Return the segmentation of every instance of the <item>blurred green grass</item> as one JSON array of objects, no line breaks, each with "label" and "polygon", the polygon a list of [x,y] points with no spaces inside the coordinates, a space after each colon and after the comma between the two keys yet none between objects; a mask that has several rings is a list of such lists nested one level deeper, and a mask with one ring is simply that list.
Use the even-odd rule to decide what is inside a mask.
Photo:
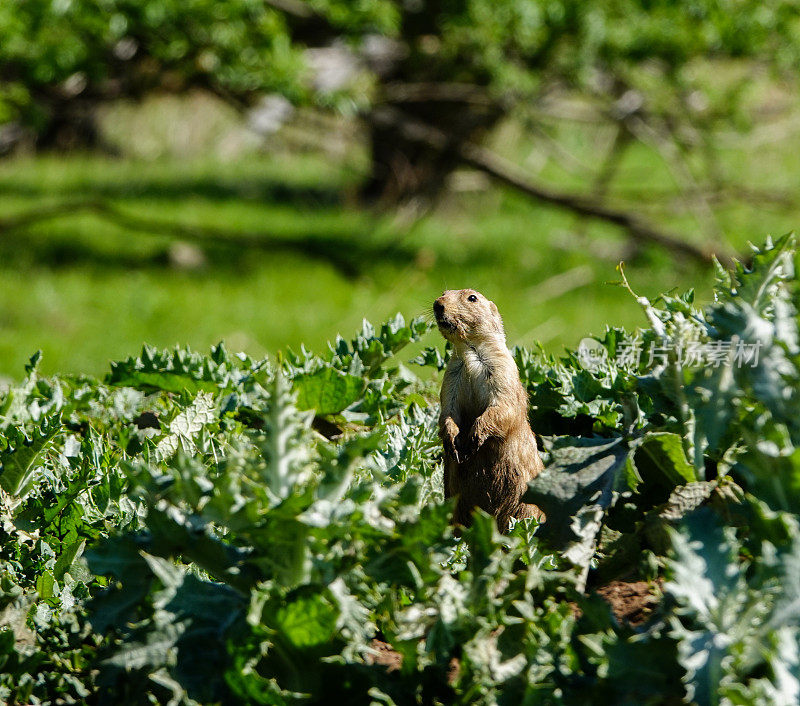
[{"label": "blurred green grass", "polygon": [[[222,339],[231,348],[258,356],[302,344],[317,350],[338,334],[353,335],[364,317],[378,323],[399,311],[407,317],[427,312],[431,301],[445,288],[475,287],[496,301],[505,320],[510,344],[542,344],[554,353],[610,326],[634,327],[645,322],[629,293],[609,283],[618,279],[614,264],[625,252],[626,238],[617,229],[539,204],[501,187],[468,189],[482,181],[467,173],[455,180],[460,186],[430,215],[407,227],[399,217],[373,214],[353,205],[363,154],[342,163],[319,153],[245,153],[232,160],[209,156],[114,159],[88,155],[18,157],[0,162],[0,220],[65,202],[99,198],[125,213],[149,220],[215,231],[215,242],[201,245],[207,264],[191,271],[176,267],[169,253],[176,239],[157,228],[131,228],[83,210],[0,234],[0,375],[19,378],[31,353],[42,348],[44,372],[104,373],[109,361],[136,353],[144,341],[163,348],[180,342],[202,350]],[[706,239],[661,156],[639,144],[627,151],[610,194],[616,202],[698,243]],[[792,230],[797,220],[796,207],[751,197],[714,203],[714,214],[730,248],[743,252],[747,241]],[[746,175],[749,189],[791,190],[800,170],[790,155],[797,152],[798,135],[788,142],[720,150],[718,157],[727,171]],[[696,287],[701,301],[709,298],[711,273],[702,267],[647,247],[626,266],[627,276],[637,292],[652,297],[663,291]],[[586,187],[586,178],[531,140],[499,131],[493,146],[522,161],[535,178],[566,188]],[[607,137],[599,128],[564,126],[559,136],[589,169],[598,167]],[[303,247],[271,249],[225,245],[225,237],[266,236]]]}]

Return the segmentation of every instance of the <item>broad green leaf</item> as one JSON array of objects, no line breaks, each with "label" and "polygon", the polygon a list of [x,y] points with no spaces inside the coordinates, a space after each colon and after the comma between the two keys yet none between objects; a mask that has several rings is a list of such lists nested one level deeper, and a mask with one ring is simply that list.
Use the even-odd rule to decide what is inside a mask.
[{"label": "broad green leaf", "polygon": [[697,478],[694,467],[687,461],[682,440],[677,434],[666,432],[652,432],[632,443],[636,470],[642,482],[638,484],[636,490],[642,497],[640,501],[644,504],[659,504],[664,502],[669,495],[676,487],[695,482]]},{"label": "broad green leaf", "polygon": [[[669,483],[675,486],[698,481],[694,469],[689,463],[686,458],[680,437],[676,434],[664,432],[654,432],[645,435],[638,447],[648,458],[659,472],[663,474]],[[637,466],[641,474],[642,469]]]},{"label": "broad green leaf", "polygon": [[38,578],[36,582],[36,590],[42,600],[47,600],[53,598],[55,594],[56,581],[53,574],[49,571],[44,571]]},{"label": "broad green leaf", "polygon": [[[775,607],[790,605],[796,597],[774,598],[782,593],[775,570],[783,560],[769,549],[761,567],[750,567],[740,557],[741,549],[732,532],[721,527],[719,519],[706,507],[690,515],[679,529],[671,531],[675,557],[669,561],[670,580],[665,584],[665,591],[677,602],[678,610],[671,620],[673,637],[678,640],[679,660],[686,670],[687,698],[700,703],[722,703],[721,695],[733,684],[737,670],[740,678],[749,676],[756,664],[770,658],[765,646],[780,638],[775,631],[775,619],[785,626],[788,617]],[[790,652],[776,658],[776,682],[780,690],[794,690],[789,674],[796,669],[796,661]],[[796,593],[794,582],[795,567],[786,562],[789,593]],[[796,627],[800,614],[793,610],[792,621]]]},{"label": "broad green leaf", "polygon": [[77,540],[68,546],[59,557],[55,565],[53,573],[56,580],[60,581],[71,567],[73,563],[80,555],[83,551],[85,544],[85,540]]},{"label": "broad green leaf", "polygon": [[109,538],[86,551],[86,557],[90,570],[97,575],[109,575],[120,581],[121,589],[108,588],[92,600],[90,618],[93,629],[101,635],[112,629],[116,630],[123,627],[146,595],[152,580],[152,575],[140,553],[139,546],[131,537]]},{"label": "broad green leaf", "polygon": [[628,492],[635,487],[636,477],[630,463],[631,450],[624,438],[606,439],[582,439],[564,437],[551,441],[551,459],[545,470],[529,484],[524,500],[538,505],[546,513],[547,519],[539,533],[556,546],[563,549],[572,542],[589,536],[584,527],[586,522],[595,522],[586,516],[576,521],[579,509],[599,507],[601,511],[612,505],[619,494]]},{"label": "broad green leaf", "polygon": [[322,367],[313,373],[296,375],[292,380],[292,384],[297,394],[297,405],[300,410],[313,410],[319,415],[327,415],[339,413],[358,400],[364,389],[365,384],[362,378],[335,369],[331,367]]},{"label": "broad green leaf", "polygon": [[339,610],[324,594],[312,594],[299,597],[276,610],[273,616],[274,621],[273,626],[280,631],[293,646],[300,649],[322,645],[328,643],[335,635],[339,618]]},{"label": "broad green leaf", "polygon": [[104,666],[117,667],[125,671],[133,671],[148,668],[152,669],[168,663],[171,659],[177,643],[184,631],[184,625],[165,625],[157,632],[148,633],[145,640],[141,642],[130,642],[124,643],[117,649],[113,655],[104,661]]}]

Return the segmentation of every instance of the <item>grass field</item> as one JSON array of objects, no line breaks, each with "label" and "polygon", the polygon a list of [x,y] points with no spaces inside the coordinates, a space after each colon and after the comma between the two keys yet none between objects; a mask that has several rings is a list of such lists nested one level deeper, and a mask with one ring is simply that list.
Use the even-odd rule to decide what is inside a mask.
[{"label": "grass field", "polygon": [[[229,159],[201,155],[114,159],[87,155],[21,157],[0,161],[0,375],[18,378],[29,355],[41,347],[44,371],[103,373],[111,360],[135,353],[144,341],[161,347],[183,342],[201,350],[222,339],[233,349],[259,355],[302,343],[317,349],[338,333],[352,335],[365,317],[377,323],[399,311],[408,316],[423,313],[442,288],[475,287],[495,300],[504,316],[510,344],[540,342],[554,352],[610,325],[635,326],[643,321],[637,305],[626,291],[607,282],[616,280],[615,263],[624,253],[625,238],[614,227],[586,222],[497,187],[469,190],[474,174],[456,180],[462,185],[434,213],[406,228],[397,219],[357,209],[352,198],[363,159],[334,160],[324,153],[250,152]],[[711,203],[718,227],[730,247],[743,251],[747,242],[794,229],[799,219],[796,203],[758,197],[762,191],[784,194],[796,184],[798,168],[794,159],[800,140],[796,130],[780,141],[721,150],[719,156],[726,173],[748,187],[747,198],[728,195]],[[685,203],[664,160],[643,146],[628,151],[612,188],[615,201],[699,243],[705,239],[696,215]],[[625,266],[632,287],[649,296],[702,283],[697,295],[706,297],[711,276],[698,266],[647,248]],[[547,146],[522,139],[509,127],[493,137],[496,149],[524,156],[524,164],[535,177],[566,188],[585,187],[585,174],[549,153]],[[563,140],[588,170],[596,167],[608,136],[586,126],[568,128]],[[176,266],[176,240],[191,244],[198,235],[209,239],[200,244],[206,264],[188,269]],[[68,204],[60,216],[8,230],[1,222],[59,204]],[[68,206],[90,198],[115,207],[112,217]],[[165,226],[178,223],[187,229],[178,235]],[[257,243],[269,237],[269,248]]]}]

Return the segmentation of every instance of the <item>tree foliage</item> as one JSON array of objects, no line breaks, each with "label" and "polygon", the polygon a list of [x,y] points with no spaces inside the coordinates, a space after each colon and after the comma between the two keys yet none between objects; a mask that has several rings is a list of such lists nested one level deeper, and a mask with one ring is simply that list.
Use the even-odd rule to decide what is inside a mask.
[{"label": "tree foliage", "polygon": [[[636,88],[655,101],[664,101],[663,82],[673,85],[672,100],[691,91],[691,75],[681,71],[695,59],[720,56],[753,57],[777,67],[793,67],[798,59],[798,3],[794,0],[769,3],[708,0],[675,3],[628,0],[614,2],[479,0],[401,2],[392,0],[367,0],[357,3],[332,0],[263,2],[256,0],[189,0],[7,0],[0,11],[0,123],[19,122],[44,134],[70,112],[116,96],[139,97],[152,90],[179,91],[202,86],[240,106],[252,105],[264,93],[278,92],[298,103],[312,101],[343,106],[395,103],[434,120],[421,106],[432,103],[441,116],[453,102],[479,116],[489,100],[505,107],[560,86],[575,86],[616,99],[628,88]],[[315,83],[308,49],[326,47],[342,41],[359,57],[364,80],[345,81],[334,89]]]}]

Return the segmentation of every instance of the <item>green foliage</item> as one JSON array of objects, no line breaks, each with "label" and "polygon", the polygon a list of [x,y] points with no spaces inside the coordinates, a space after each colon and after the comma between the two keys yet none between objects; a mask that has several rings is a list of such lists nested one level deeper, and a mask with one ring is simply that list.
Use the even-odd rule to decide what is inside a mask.
[{"label": "green foliage", "polygon": [[732,529],[720,527],[719,518],[709,511],[700,511],[691,516],[679,531],[673,531],[674,558],[669,563],[666,591],[678,608],[671,619],[672,633],[678,640],[679,660],[686,670],[687,696],[699,703],[721,703],[727,700],[734,703],[792,703],[800,697],[800,674],[796,647],[799,635],[797,603],[800,592],[797,536],[785,546],[778,548],[765,540],[759,562],[741,561],[742,548]]},{"label": "green foliage", "polygon": [[[546,427],[544,472],[530,484],[527,497],[545,510],[546,522],[522,521],[501,537],[492,518],[477,512],[472,526],[456,534],[449,524],[452,506],[442,498],[436,390],[398,362],[395,354],[430,330],[425,322],[395,319],[377,330],[367,323],[352,341],[337,340],[322,354],[288,352],[272,363],[229,354],[219,345],[208,354],[145,349],[140,357],[116,363],[104,382],[81,378],[40,378],[33,358],[25,379],[0,397],[2,524],[0,528],[0,692],[7,703],[109,702],[211,704],[363,703],[484,704],[551,703],[793,703],[800,691],[797,644],[800,629],[797,484],[798,362],[794,239],[787,237],[754,252],[752,266],[720,274],[714,303],[701,312],[689,296],[639,300],[650,327],[630,334],[610,329],[600,342],[608,357],[599,360],[568,352],[561,360],[523,350],[516,352],[536,428]],[[618,586],[646,587],[638,620],[599,596]],[[636,366],[616,358],[635,339],[667,351]],[[700,344],[720,353],[717,365],[693,366],[684,353]],[[758,359],[739,360],[733,339],[760,343]],[[443,356],[428,350],[415,362],[438,369]],[[390,654],[391,670],[377,656]]]},{"label": "green foliage", "polygon": [[108,81],[117,82],[116,89],[134,95],[163,86],[166,72],[172,72],[172,80],[184,85],[204,84],[213,90],[229,90],[240,93],[269,87],[297,94],[300,85],[297,79],[301,66],[297,51],[288,44],[283,16],[265,3],[242,1],[221,4],[208,0],[153,2],[79,0],[57,3],[46,0],[13,0],[0,7],[0,63],[3,67],[2,106],[4,119],[21,117],[34,124],[45,125],[56,116],[48,115],[47,93],[51,99],[97,94]]},{"label": "green foliage", "polygon": [[139,357],[112,363],[110,372],[105,382],[110,385],[133,387],[146,391],[159,390],[178,393],[184,392],[195,393],[202,390],[207,392],[225,389],[235,384],[237,371],[222,343],[213,348],[209,356],[203,356],[181,347],[173,351],[158,351],[145,345]]},{"label": "green foliage", "polygon": [[32,438],[28,439],[21,428],[10,428],[6,433],[4,441],[5,448],[2,454],[2,466],[0,470],[0,486],[11,498],[22,499],[35,483],[35,473],[44,455],[61,429],[60,418],[47,418],[33,431]]},{"label": "green foliage", "polygon": [[0,9],[0,124],[17,120],[42,132],[63,117],[55,111],[68,100],[90,103],[119,96],[139,97],[148,91],[204,87],[238,105],[252,104],[260,94],[279,91],[293,101],[365,105],[376,97],[370,80],[353,79],[340,89],[314,87],[304,49],[328,45],[336,37],[358,48],[380,35],[402,45],[402,79],[409,82],[450,82],[483,86],[507,101],[547,86],[568,84],[598,91],[600,74],[611,84],[634,88],[652,96],[655,108],[662,99],[653,88],[654,72],[673,86],[671,101],[692,89],[691,73],[680,71],[698,56],[767,56],[777,67],[792,67],[798,58],[797,3],[791,0],[774,3],[740,2],[732,6],[718,0],[673,3],[630,0],[615,3],[566,0],[538,3],[509,0],[468,0],[453,3],[323,0],[305,3],[258,2],[251,0],[141,0],[9,0]]}]

